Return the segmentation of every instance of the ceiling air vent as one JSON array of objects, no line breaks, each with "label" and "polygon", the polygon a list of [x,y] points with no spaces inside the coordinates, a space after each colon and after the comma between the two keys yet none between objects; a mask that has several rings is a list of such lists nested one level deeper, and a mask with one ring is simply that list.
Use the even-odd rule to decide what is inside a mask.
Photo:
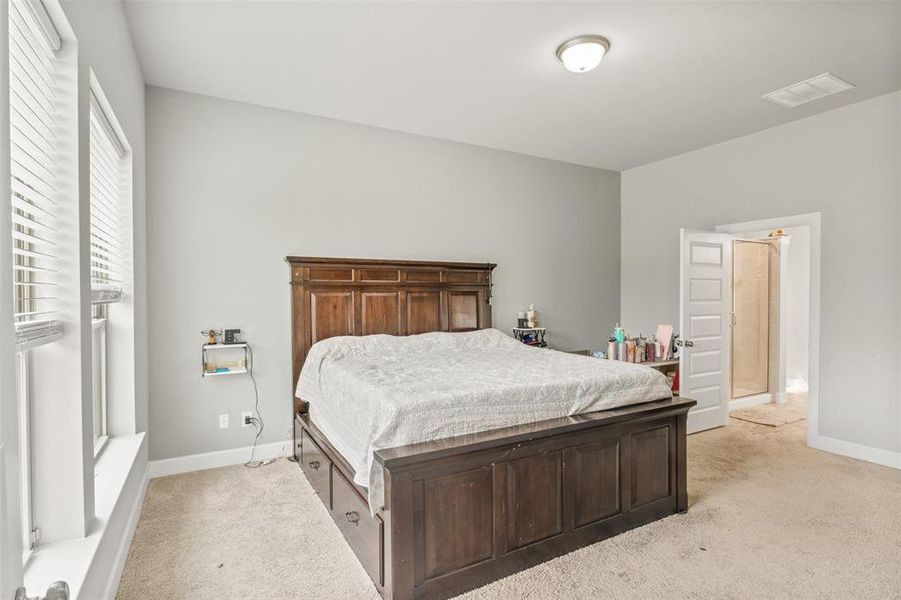
[{"label": "ceiling air vent", "polygon": [[811,101],[851,89],[855,86],[829,73],[825,73],[801,82],[773,91],[762,96],[765,99],[789,108],[793,108]]}]

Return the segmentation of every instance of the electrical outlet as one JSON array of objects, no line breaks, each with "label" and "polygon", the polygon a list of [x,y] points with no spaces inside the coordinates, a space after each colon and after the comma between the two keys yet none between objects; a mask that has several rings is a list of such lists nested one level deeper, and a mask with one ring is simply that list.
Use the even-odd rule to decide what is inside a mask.
[{"label": "electrical outlet", "polygon": [[241,419],[242,427],[248,427],[252,426],[252,412],[249,411],[241,413]]},{"label": "electrical outlet", "polygon": [[229,428],[229,414],[220,414],[219,417],[219,428],[221,429],[225,429]]}]

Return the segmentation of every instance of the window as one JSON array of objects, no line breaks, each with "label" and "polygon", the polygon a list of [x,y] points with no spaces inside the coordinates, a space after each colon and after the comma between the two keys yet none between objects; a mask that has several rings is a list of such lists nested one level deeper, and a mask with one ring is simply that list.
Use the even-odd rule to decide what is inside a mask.
[{"label": "window", "polygon": [[28,0],[14,0],[10,3],[9,30],[11,175],[15,302],[15,317],[18,348],[22,350],[58,339],[61,335],[61,328],[56,318],[55,275],[57,271],[57,246],[55,241],[57,213],[57,198],[56,189],[59,176],[57,157],[59,143],[56,71],[57,61],[54,47]]},{"label": "window", "polygon": [[92,89],[90,111],[90,249],[92,308],[93,422],[95,456],[99,452],[108,436],[107,423],[108,404],[107,399],[107,332],[111,305],[121,300],[123,289],[123,255],[124,251],[122,203],[125,180],[125,149],[110,117]]},{"label": "window", "polygon": [[9,6],[10,166],[14,271],[13,275],[14,315],[17,350],[17,385],[20,420],[21,494],[23,521],[23,544],[26,549],[33,548],[38,538],[32,517],[31,388],[32,369],[31,350],[59,339],[63,333],[57,317],[56,275],[58,270],[56,232],[59,198],[57,191],[60,174],[58,163],[60,143],[60,106],[57,100],[60,39],[42,5],[26,0],[11,0]]}]

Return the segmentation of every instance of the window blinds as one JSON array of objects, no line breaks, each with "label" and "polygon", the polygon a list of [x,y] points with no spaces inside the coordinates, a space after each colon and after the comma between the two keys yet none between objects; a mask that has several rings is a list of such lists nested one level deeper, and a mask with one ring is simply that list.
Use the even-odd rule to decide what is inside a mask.
[{"label": "window blinds", "polygon": [[125,151],[93,91],[91,97],[91,299],[94,304],[106,304],[119,301],[122,297],[122,168]]},{"label": "window blinds", "polygon": [[42,9],[25,0],[12,0],[9,4],[9,52],[12,230],[14,269],[15,324],[18,348],[22,350],[56,340],[63,334],[57,315],[57,280],[59,249],[57,245],[58,191],[60,171],[57,162],[60,144],[58,86],[57,75],[59,64],[51,39],[36,11]]}]

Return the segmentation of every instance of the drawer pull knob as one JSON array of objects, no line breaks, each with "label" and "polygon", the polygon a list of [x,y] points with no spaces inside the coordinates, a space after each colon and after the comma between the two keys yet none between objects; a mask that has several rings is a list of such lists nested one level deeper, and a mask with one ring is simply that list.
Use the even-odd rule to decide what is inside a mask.
[{"label": "drawer pull knob", "polygon": [[309,465],[312,469],[317,470],[318,470],[320,466],[320,462],[318,461],[310,461]]},{"label": "drawer pull knob", "polygon": [[347,511],[345,514],[347,521],[355,525],[358,525],[360,518],[360,514],[355,511]]}]

